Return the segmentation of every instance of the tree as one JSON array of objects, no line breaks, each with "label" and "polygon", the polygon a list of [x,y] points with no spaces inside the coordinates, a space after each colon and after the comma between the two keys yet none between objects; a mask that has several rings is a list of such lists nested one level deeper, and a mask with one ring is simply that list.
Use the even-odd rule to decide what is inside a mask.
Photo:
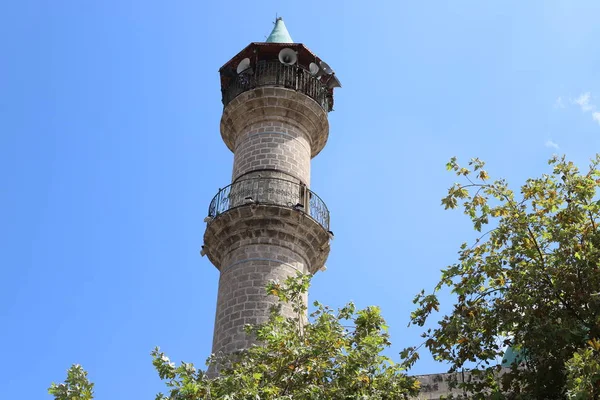
[{"label": "tree", "polygon": [[[600,336],[600,206],[600,175],[598,154],[584,173],[564,158],[553,157],[549,162],[553,172],[526,181],[518,193],[513,192],[504,180],[491,181],[481,160],[472,159],[467,167],[461,167],[454,157],[446,166],[465,181],[451,187],[442,202],[446,209],[461,207],[477,232],[485,232],[471,244],[463,243],[459,252],[458,262],[443,269],[441,279],[432,293],[420,292],[413,301],[418,305],[411,317],[411,323],[423,327],[435,317],[434,312],[439,309],[438,292],[447,287],[457,298],[451,312],[441,317],[437,326],[424,331],[425,345],[436,359],[450,363],[450,371],[470,370],[475,379],[458,385],[478,398],[494,395],[498,398],[543,399],[583,398],[598,399],[600,395],[600,375],[598,371],[598,340]],[[508,370],[501,371],[497,361],[501,359],[507,346],[519,354]]]},{"label": "tree", "polygon": [[[306,317],[307,310],[303,300],[308,289],[310,278],[304,274],[287,279],[284,283],[273,282],[266,288],[269,294],[275,296],[283,303],[290,303],[295,311],[295,317],[283,317],[277,307],[273,308],[267,322],[253,326],[246,326],[247,333],[256,337],[258,344],[233,355],[220,354],[210,357],[206,364],[218,367],[219,373],[216,377],[209,376],[206,371],[197,368],[191,363],[182,362],[176,366],[158,347],[152,353],[153,363],[161,379],[165,381],[169,394],[157,394],[156,400],[292,400],[341,399],[398,400],[417,393],[419,386],[418,381],[405,375],[403,363],[397,364],[380,353],[390,345],[386,324],[377,307],[369,307],[359,311],[351,302],[336,311],[315,301],[315,311]],[[85,378],[87,374],[78,366],[74,366],[69,372],[66,384],[53,385],[49,390],[56,400],[91,400],[91,386]],[[79,388],[89,388],[85,395],[78,392]]]},{"label": "tree", "polygon": [[197,369],[191,364],[183,362],[177,366],[157,348],[152,352],[153,362],[161,379],[165,380],[170,392],[168,396],[159,393],[156,400],[243,399],[279,400],[288,399],[347,399],[394,400],[418,393],[418,381],[405,375],[402,364],[396,364],[380,353],[390,345],[386,324],[376,306],[357,311],[354,305],[350,303],[336,311],[317,302],[313,303],[316,309],[306,322],[306,307],[302,299],[309,287],[309,276],[302,275],[287,279],[283,284],[273,283],[267,287],[268,293],[279,298],[281,302],[291,303],[296,315],[292,318],[284,318],[277,308],[272,309],[268,322],[254,326],[247,326],[247,333],[256,336],[258,344],[233,356],[222,355],[212,357],[206,364],[219,364],[219,376],[212,379],[203,371]]},{"label": "tree", "polygon": [[588,341],[589,346],[578,350],[570,360],[566,363],[567,375],[567,393],[569,398],[578,400],[593,399],[597,399],[600,392],[600,341],[593,339]]},{"label": "tree", "polygon": [[93,400],[93,388],[94,384],[89,381],[87,377],[88,373],[83,369],[81,365],[75,364],[67,370],[67,377],[64,383],[56,384],[53,382],[48,390],[49,394],[53,395],[55,400]]}]

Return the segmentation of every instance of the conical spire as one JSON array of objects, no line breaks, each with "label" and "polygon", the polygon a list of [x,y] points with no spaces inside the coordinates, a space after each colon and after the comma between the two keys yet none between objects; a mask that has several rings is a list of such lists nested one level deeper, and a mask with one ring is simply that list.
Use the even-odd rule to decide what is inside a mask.
[{"label": "conical spire", "polygon": [[272,43],[294,43],[294,42],[289,33],[286,27],[282,18],[278,17],[276,20],[275,25],[271,33],[265,42]]}]

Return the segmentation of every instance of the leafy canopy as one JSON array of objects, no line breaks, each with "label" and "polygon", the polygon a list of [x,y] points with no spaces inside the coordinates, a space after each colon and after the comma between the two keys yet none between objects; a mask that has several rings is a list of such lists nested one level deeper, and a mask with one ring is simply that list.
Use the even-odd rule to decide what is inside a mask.
[{"label": "leafy canopy", "polygon": [[[426,330],[423,335],[425,345],[437,359],[450,363],[450,371],[471,370],[476,379],[458,385],[474,393],[473,398],[485,398],[486,394],[496,393],[497,398],[549,399],[574,398],[596,398],[600,397],[599,348],[597,344],[600,336],[600,204],[600,154],[583,173],[564,158],[553,157],[549,162],[553,172],[526,181],[516,194],[504,180],[490,180],[482,161],[473,158],[467,167],[460,166],[454,157],[446,166],[464,180],[451,187],[442,202],[446,209],[461,208],[470,219],[476,232],[485,232],[471,244],[464,243],[460,248],[458,262],[443,269],[441,279],[432,293],[421,292],[414,301],[417,306],[411,317],[411,323],[423,327],[439,308],[438,292],[447,287],[457,298],[451,312],[440,319],[435,328]],[[498,363],[508,345],[518,353],[517,362],[501,373]]]},{"label": "leafy canopy", "polygon": [[88,373],[83,369],[81,365],[75,364],[67,370],[67,377],[64,383],[57,384],[52,383],[48,391],[49,394],[53,395],[55,400],[93,400],[93,388],[94,384],[89,382],[87,377]]},{"label": "leafy canopy", "polygon": [[[290,303],[295,313],[295,317],[284,317],[278,308],[272,308],[269,319],[265,323],[246,327],[247,333],[256,337],[257,345],[233,355],[217,355],[210,357],[206,364],[219,371],[218,377],[197,368],[191,363],[181,362],[178,366],[157,348],[152,352],[153,363],[160,377],[167,385],[168,394],[159,393],[155,400],[208,400],[212,399],[233,400],[304,400],[341,399],[397,400],[418,393],[418,381],[406,375],[402,364],[397,364],[380,353],[390,345],[387,327],[378,307],[369,307],[358,311],[351,302],[336,311],[315,301],[315,311],[308,316],[304,298],[309,286],[309,276],[300,275],[288,279],[283,283],[271,283],[267,288],[268,295],[276,296],[282,303]],[[86,386],[80,383],[86,374],[76,365],[69,372],[66,384],[54,385],[49,390],[56,400],[91,400],[91,384],[88,398],[77,393],[72,385]]]},{"label": "leafy canopy", "polygon": [[262,324],[247,327],[247,333],[255,336],[259,343],[233,356],[214,356],[206,363],[219,365],[219,375],[212,379],[204,372],[187,363],[176,366],[158,348],[152,352],[154,363],[161,379],[165,380],[170,392],[168,396],[159,393],[156,400],[239,399],[281,400],[286,399],[361,399],[384,400],[400,399],[417,392],[419,384],[416,380],[405,375],[402,365],[394,363],[380,352],[390,345],[386,324],[377,307],[370,307],[358,311],[352,302],[336,311],[315,301],[315,310],[306,322],[306,307],[303,298],[309,287],[309,277],[304,275],[287,279],[283,284],[272,283],[266,288],[269,294],[278,297],[281,302],[290,303],[297,314],[293,317],[283,317],[277,308],[272,309],[269,320]]}]

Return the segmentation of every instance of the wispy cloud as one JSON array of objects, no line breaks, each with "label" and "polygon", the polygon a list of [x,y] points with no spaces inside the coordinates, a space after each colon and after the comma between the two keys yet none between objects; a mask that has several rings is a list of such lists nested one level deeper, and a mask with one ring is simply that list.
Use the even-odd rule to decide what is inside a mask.
[{"label": "wispy cloud", "polygon": [[[592,101],[592,97],[591,92],[582,92],[577,98],[568,98],[568,104],[575,105],[577,106],[585,113],[591,112],[592,119],[600,125],[600,112],[597,107]],[[562,97],[558,97],[555,102],[554,108],[565,108],[566,105]],[[551,141],[546,142],[546,146],[553,147],[553,146],[548,144],[548,142],[553,142]]]},{"label": "wispy cloud", "polygon": [[552,140],[548,140],[545,142],[545,146],[548,147],[556,149],[559,149],[559,145],[553,141]]},{"label": "wispy cloud", "polygon": [[587,112],[592,110],[595,109],[595,105],[590,104],[591,97],[591,93],[589,92],[585,92],[575,99],[571,101],[580,107],[583,112]]},{"label": "wispy cloud", "polygon": [[559,96],[556,100],[554,104],[554,108],[561,108],[559,109],[565,108],[565,105],[562,96]]}]

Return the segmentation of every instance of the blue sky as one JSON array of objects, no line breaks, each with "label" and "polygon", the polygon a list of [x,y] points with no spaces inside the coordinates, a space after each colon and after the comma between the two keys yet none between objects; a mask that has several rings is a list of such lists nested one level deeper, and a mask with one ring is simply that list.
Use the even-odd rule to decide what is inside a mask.
[{"label": "blue sky", "polygon": [[[3,398],[42,399],[50,382],[62,380],[70,363],[82,363],[96,383],[97,399],[150,399],[163,387],[152,368],[149,352],[158,344],[176,361],[185,360],[202,365],[210,350],[219,272],[199,255],[208,205],[218,188],[229,184],[233,157],[219,137],[219,119],[222,110],[217,69],[251,41],[265,40],[277,12],[283,18],[294,40],[305,44],[335,68],[344,88],[337,90],[328,146],[313,160],[312,189],[328,204],[335,238],[326,271],[315,276],[310,296],[334,307],[353,299],[359,306],[380,305],[390,325],[394,353],[419,341],[419,330],[407,327],[413,297],[421,288],[432,289],[443,267],[455,261],[459,244],[474,237],[465,216],[442,209],[440,199],[455,178],[443,168],[449,157],[486,159],[491,177],[506,177],[514,186],[547,170],[546,160],[554,153],[563,153],[582,166],[600,147],[600,65],[598,46],[600,1],[444,1],[436,2],[374,1],[232,2],[107,0],[103,1],[17,1],[0,5],[0,162],[2,169],[0,287]],[[412,373],[445,371],[425,354]]]}]

